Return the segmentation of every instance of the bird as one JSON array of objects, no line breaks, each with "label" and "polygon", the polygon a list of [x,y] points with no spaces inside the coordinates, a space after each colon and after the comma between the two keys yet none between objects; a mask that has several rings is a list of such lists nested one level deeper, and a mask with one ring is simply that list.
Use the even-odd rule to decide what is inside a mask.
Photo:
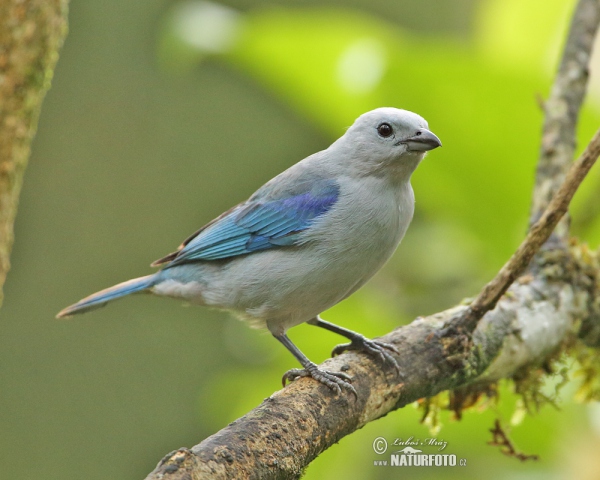
[{"label": "bird", "polygon": [[442,145],[440,139],[429,129],[427,121],[416,113],[391,107],[381,107],[363,114],[329,147],[298,162],[266,183],[245,201],[231,208],[192,234],[173,252],[150,264],[161,269],[152,274],[121,283],[93,294],[59,312],[57,318],[68,317],[95,309],[124,296],[142,292],[178,299],[191,303],[230,311],[254,327],[265,328],[295,357],[302,367],[287,371],[283,376],[283,385],[301,377],[311,377],[339,395],[344,391],[357,395],[349,375],[320,368],[306,357],[289,338],[286,331],[302,322],[345,336],[350,341],[334,348],[332,354],[336,355],[348,350],[362,351],[392,365],[401,374],[393,354],[398,352],[394,345],[367,338],[363,335],[323,320],[320,314],[348,297],[365,284],[390,259],[405,234],[414,214],[414,195],[410,180],[412,174],[428,152]]}]

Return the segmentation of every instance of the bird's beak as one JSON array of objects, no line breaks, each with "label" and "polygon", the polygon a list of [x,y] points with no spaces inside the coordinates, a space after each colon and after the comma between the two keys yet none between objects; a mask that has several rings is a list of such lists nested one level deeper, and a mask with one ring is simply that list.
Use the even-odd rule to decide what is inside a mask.
[{"label": "bird's beak", "polygon": [[413,136],[403,140],[399,141],[396,145],[402,144],[406,144],[409,151],[429,151],[442,146],[442,144],[438,137],[432,132],[426,129],[422,128]]}]

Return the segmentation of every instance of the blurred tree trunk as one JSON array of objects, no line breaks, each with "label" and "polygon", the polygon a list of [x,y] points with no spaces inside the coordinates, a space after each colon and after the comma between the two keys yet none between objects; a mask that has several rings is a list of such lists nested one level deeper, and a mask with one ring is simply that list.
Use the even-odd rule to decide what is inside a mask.
[{"label": "blurred tree trunk", "polygon": [[30,153],[31,143],[36,131],[41,104],[51,82],[59,51],[67,32],[67,0],[0,0],[0,307],[3,299],[2,290],[10,264],[10,254],[14,236],[13,229],[24,172]]}]

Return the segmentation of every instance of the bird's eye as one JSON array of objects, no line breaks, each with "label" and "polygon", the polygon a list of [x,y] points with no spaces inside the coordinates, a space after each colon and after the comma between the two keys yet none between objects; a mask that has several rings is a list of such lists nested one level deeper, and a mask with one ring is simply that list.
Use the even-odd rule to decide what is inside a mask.
[{"label": "bird's eye", "polygon": [[386,138],[392,135],[393,133],[393,128],[387,123],[382,123],[377,127],[377,131],[380,136]]}]

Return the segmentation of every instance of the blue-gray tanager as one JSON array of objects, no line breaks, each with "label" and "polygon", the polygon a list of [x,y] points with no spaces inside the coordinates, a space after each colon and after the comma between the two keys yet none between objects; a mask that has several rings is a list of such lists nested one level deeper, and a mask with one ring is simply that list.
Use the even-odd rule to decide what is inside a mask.
[{"label": "blue-gray tanager", "polygon": [[339,393],[342,388],[356,394],[347,374],[321,370],[294,345],[286,334],[288,329],[304,322],[335,332],[348,338],[351,343],[335,347],[334,354],[350,349],[363,350],[399,368],[389,351],[396,351],[392,345],[370,340],[359,334],[321,320],[319,314],[352,294],[376,273],[390,257],[403,237],[413,216],[414,196],[409,178],[427,152],[442,145],[440,141],[428,128],[427,122],[417,114],[393,108],[380,108],[361,115],[343,136],[326,149],[304,159],[266,183],[248,199],[219,216],[185,240],[178,250],[151,264],[164,267],[154,274],[128,281],[96,293],[61,311],[57,317],[65,317],[97,308],[125,295],[142,292],[181,299],[197,304],[229,310],[258,326],[265,327],[294,355],[304,369],[292,369],[284,375],[284,381],[308,375]]}]

